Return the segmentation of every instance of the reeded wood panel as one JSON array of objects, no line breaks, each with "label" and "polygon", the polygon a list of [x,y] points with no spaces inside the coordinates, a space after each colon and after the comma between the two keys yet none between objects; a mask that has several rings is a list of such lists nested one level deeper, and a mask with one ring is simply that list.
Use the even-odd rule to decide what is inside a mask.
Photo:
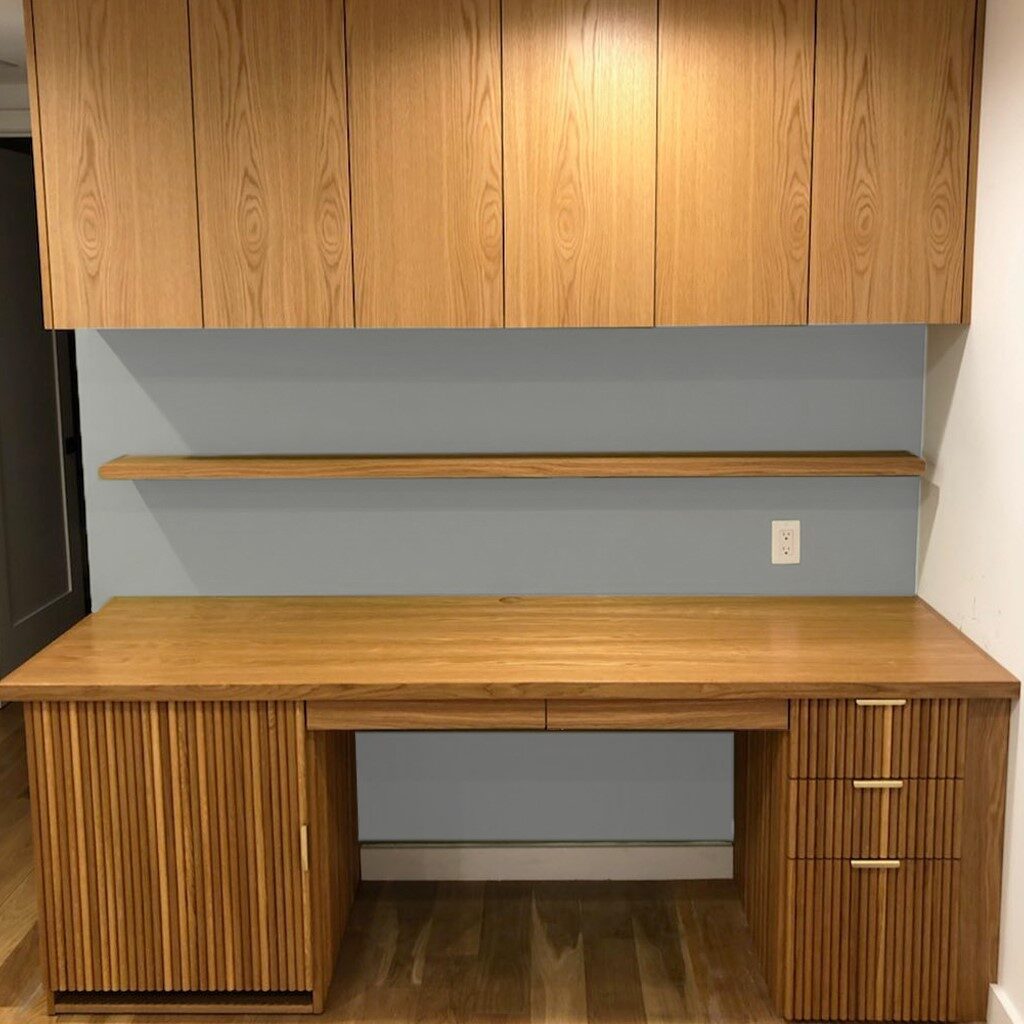
[{"label": "reeded wood panel", "polygon": [[203,292],[206,327],[352,327],[353,309],[343,0],[305,0],[300,6],[289,0],[190,0],[190,16]]},{"label": "reeded wood panel", "polygon": [[53,327],[202,326],[187,0],[32,0],[39,133],[47,217],[40,229],[47,231]]},{"label": "reeded wood panel", "polygon": [[500,13],[498,0],[346,0],[351,103],[350,122],[357,325],[375,327],[489,327],[503,324]]},{"label": "reeded wood panel", "polygon": [[28,705],[29,755],[33,762],[33,810],[41,843],[41,933],[44,937],[46,984],[56,992],[208,992],[310,991],[314,981],[309,945],[311,909],[305,877],[300,826],[307,807],[305,732],[301,703],[67,703]]},{"label": "reeded wood panel", "polygon": [[811,322],[957,322],[961,319],[975,12],[975,0],[818,0],[817,32],[810,301]]},{"label": "reeded wood panel", "polygon": [[853,700],[792,701],[789,773],[792,778],[958,778],[963,776],[966,747],[967,700],[909,700],[902,706],[862,706]]},{"label": "reeded wood panel", "polygon": [[656,126],[657,0],[505,0],[502,7],[506,264],[506,322],[508,326],[645,326],[653,323]]},{"label": "reeded wood panel", "polygon": [[818,861],[791,860],[790,901],[794,974],[785,1000],[784,1017],[797,1020],[888,1021],[940,1021],[957,1019],[956,963],[958,954],[957,915],[961,869],[957,861],[903,861],[897,869],[854,868],[848,860]]},{"label": "reeded wood panel", "polygon": [[899,788],[857,788],[851,779],[835,780],[788,780],[789,802],[787,855],[796,858],[917,858],[948,859],[961,857],[963,817],[963,781],[947,779],[903,779]]},{"label": "reeded wood panel", "polygon": [[660,7],[658,125],[657,324],[785,324],[806,322],[810,203],[811,129],[814,53],[814,0],[662,0]]}]

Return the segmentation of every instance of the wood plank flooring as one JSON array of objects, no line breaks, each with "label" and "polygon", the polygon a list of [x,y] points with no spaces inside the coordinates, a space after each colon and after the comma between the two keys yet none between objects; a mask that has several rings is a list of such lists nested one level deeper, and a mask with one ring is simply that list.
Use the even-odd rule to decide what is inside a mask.
[{"label": "wood plank flooring", "polygon": [[[530,1024],[534,1022],[636,1024],[778,1024],[754,956],[743,912],[730,882],[624,883],[591,882],[501,883],[364,883],[354,907],[326,1011],[319,1019],[327,1024],[471,1022],[475,1024]],[[40,1024],[47,1020],[40,979],[27,781],[20,707],[0,708],[0,1024]],[[188,1019],[243,1024],[261,1021],[311,1021],[310,1017],[199,1016]],[[155,1023],[162,1018],[151,1016],[61,1017],[67,1020]]]}]

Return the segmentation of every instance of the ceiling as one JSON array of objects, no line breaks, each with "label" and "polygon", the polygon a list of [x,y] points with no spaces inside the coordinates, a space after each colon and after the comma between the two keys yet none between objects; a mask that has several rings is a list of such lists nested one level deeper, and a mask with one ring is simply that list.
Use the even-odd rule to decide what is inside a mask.
[{"label": "ceiling", "polygon": [[0,0],[0,83],[21,83],[26,81],[25,62],[25,44],[22,5],[22,0]]}]

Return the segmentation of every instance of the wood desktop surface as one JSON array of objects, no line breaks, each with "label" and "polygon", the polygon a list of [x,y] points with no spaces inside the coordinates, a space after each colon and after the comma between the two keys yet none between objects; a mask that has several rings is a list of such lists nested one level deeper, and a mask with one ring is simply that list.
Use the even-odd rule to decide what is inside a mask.
[{"label": "wood desktop surface", "polygon": [[113,599],[0,683],[0,699],[28,700],[499,699],[703,699],[867,697],[1011,697],[1019,692],[1014,678],[920,599],[911,597],[797,597],[390,596],[386,597],[145,597]]}]

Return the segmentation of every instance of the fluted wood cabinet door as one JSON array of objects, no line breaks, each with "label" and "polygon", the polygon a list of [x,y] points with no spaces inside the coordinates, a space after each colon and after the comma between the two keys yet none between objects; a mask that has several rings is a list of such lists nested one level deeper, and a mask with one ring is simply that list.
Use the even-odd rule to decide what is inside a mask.
[{"label": "fluted wood cabinet door", "polygon": [[491,327],[503,324],[500,8],[498,0],[346,0],[351,101],[350,132],[357,327]]},{"label": "fluted wood cabinet door", "polygon": [[657,324],[789,324],[806,322],[810,216],[811,126],[814,55],[814,0],[661,0],[659,41],[657,247]]},{"label": "fluted wood cabinet door", "polygon": [[51,326],[59,328],[98,327],[202,327],[187,0],[31,0],[25,5],[33,68],[30,83],[44,207],[40,227],[44,266],[49,268]]},{"label": "fluted wood cabinet door", "polygon": [[26,719],[41,892],[40,937],[44,955],[45,982],[53,993],[199,992],[300,992],[313,990],[312,897],[304,856],[301,829],[310,819],[306,736],[302,703],[93,703],[27,704]]},{"label": "fluted wood cabinet door", "polygon": [[810,322],[959,322],[962,314],[976,0],[818,0],[811,237]]},{"label": "fluted wood cabinet door", "polygon": [[657,0],[505,0],[502,5],[506,277],[506,325],[516,327],[650,326],[653,322],[657,71]]},{"label": "fluted wood cabinet door", "polygon": [[190,0],[190,17],[199,219],[205,323],[211,327],[350,327],[354,323],[349,197],[347,108],[343,0],[258,0]]}]

